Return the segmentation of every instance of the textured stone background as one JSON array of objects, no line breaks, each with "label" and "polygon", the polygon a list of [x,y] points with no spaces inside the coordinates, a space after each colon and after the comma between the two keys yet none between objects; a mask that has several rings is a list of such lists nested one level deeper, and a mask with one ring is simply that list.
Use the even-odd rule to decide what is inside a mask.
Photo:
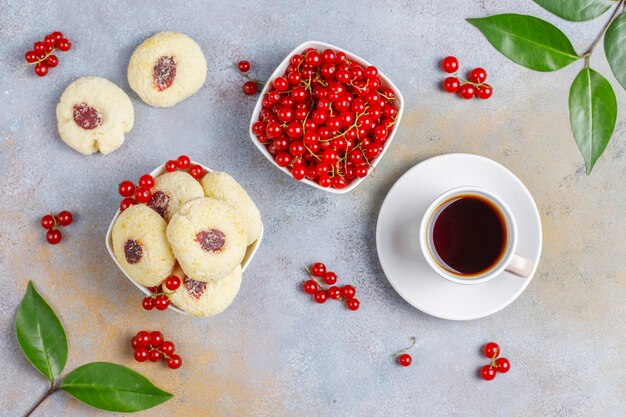
[{"label": "textured stone background", "polygon": [[[464,18],[513,11],[537,15],[556,23],[571,37],[578,52],[587,48],[607,17],[583,24],[566,24],[529,1],[348,1],[320,2],[256,1],[97,2],[0,0],[0,182],[2,193],[0,201],[0,381],[0,416],[22,415],[46,388],[46,382],[22,356],[14,336],[14,315],[28,280],[33,280],[61,317],[69,335],[70,353],[67,370],[92,360],[114,361],[133,367],[176,396],[170,402],[139,415],[150,416],[611,416],[626,415],[625,388],[626,199],[626,128],[623,121],[626,95],[609,73],[600,49],[591,64],[613,81],[622,110],[614,138],[589,178],[568,126],[567,92],[582,63],[548,74],[530,72],[501,57]],[[388,284],[377,261],[374,233],[378,210],[388,189],[409,167],[431,156],[451,152],[469,152],[487,156],[507,166],[523,180],[537,200],[544,226],[544,252],[538,273],[526,292],[512,305],[492,317],[470,322],[451,322],[429,317],[406,304]],[[118,203],[117,182],[138,176],[181,152],[238,178],[261,207],[267,238],[246,274],[240,295],[228,311],[214,319],[192,319],[172,313],[143,312],[140,295],[110,260],[104,248],[104,234]],[[297,183],[275,169],[251,143],[246,131],[254,100],[241,94],[242,79],[232,64],[244,57],[253,63],[252,75],[264,80],[293,46],[311,38],[332,42],[367,58],[393,79],[404,94],[407,107],[396,139],[375,175],[350,195],[334,196]],[[122,149],[108,156],[81,156],[60,142],[53,110],[63,89],[75,78],[86,75],[104,76],[127,90],[135,106],[136,124]],[[209,80],[198,94],[172,109],[155,109],[144,104],[128,88],[125,69],[132,50],[146,37],[161,30],[184,31],[200,43],[209,61]],[[303,262],[325,260],[344,282],[355,282],[363,306],[354,314],[335,302],[318,307],[299,291]],[[436,68],[438,60],[448,54],[457,54],[466,70],[479,65],[486,67],[496,91],[492,100],[465,102],[443,93],[436,87],[445,75]],[[132,362],[128,339],[140,328],[159,329],[176,342],[185,363],[176,373],[159,364]],[[55,28],[65,32],[74,45],[48,77],[39,79],[20,66],[30,44]],[[478,348],[491,339],[500,342],[513,370],[489,384],[476,378],[476,371],[484,362]],[[46,244],[38,220],[44,212],[68,209],[76,214],[76,223],[65,230],[64,242],[55,248]],[[103,416],[60,392],[43,403],[36,416]],[[396,367],[391,354],[405,345],[412,334],[418,338],[413,367]]]}]

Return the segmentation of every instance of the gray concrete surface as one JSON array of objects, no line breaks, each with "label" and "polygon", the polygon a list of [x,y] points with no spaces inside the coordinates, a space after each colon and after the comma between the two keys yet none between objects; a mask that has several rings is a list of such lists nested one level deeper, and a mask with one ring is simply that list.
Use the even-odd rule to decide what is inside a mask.
[{"label": "gray concrete surface", "polygon": [[[127,364],[175,395],[174,399],[140,416],[560,416],[626,416],[625,360],[626,214],[626,131],[621,110],[614,138],[589,178],[584,173],[583,163],[568,126],[567,99],[569,88],[582,63],[549,74],[533,73],[501,57],[464,18],[506,12],[531,13],[558,24],[572,39],[577,51],[586,50],[607,17],[583,24],[565,23],[529,1],[462,0],[454,1],[272,1],[96,2],[0,0],[0,223],[0,381],[0,416],[21,416],[46,389],[46,382],[23,357],[14,335],[15,312],[28,280],[32,280],[60,315],[71,343],[67,371],[95,359]],[[425,158],[449,152],[469,152],[487,156],[507,166],[523,180],[538,202],[544,229],[544,253],[536,278],[517,301],[492,317],[470,322],[451,322],[429,317],[406,304],[389,285],[376,258],[374,235],[377,214],[385,194],[402,173]],[[142,311],[141,296],[109,259],[102,240],[119,201],[115,188],[122,179],[133,178],[182,153],[238,177],[261,208],[266,228],[265,240],[244,278],[242,290],[229,310],[216,318],[200,320],[174,314]],[[233,64],[244,57],[252,62],[251,74],[263,80],[294,46],[308,39],[326,40],[363,56],[391,77],[407,99],[405,115],[395,141],[374,176],[349,195],[334,196],[297,183],[275,169],[251,143],[246,131],[255,99],[241,94],[242,79]],[[108,156],[80,156],[58,138],[54,109],[62,90],[75,78],[86,75],[104,76],[128,91],[135,107],[136,124],[122,148]],[[172,109],[147,107],[127,86],[126,67],[132,51],[145,37],[162,30],[182,31],[197,40],[206,53],[209,69],[208,81],[198,94]],[[334,302],[319,307],[299,290],[303,263],[324,260],[343,281],[355,283],[363,308],[353,314]],[[487,69],[495,94],[490,101],[462,101],[437,89],[445,74],[436,68],[439,60],[450,53],[458,56],[465,71],[479,65]],[[175,373],[158,364],[133,362],[127,339],[139,329],[159,329],[177,344],[185,362]],[[48,77],[39,80],[21,65],[29,45],[52,30],[63,30],[75,45]],[[489,384],[476,378],[476,370],[486,362],[478,350],[489,339],[499,342],[513,369]],[[46,245],[38,220],[45,212],[70,209],[77,218],[58,247]],[[104,416],[59,392],[42,404],[35,416]],[[407,343],[411,335],[418,339],[411,368],[399,368],[391,355]],[[620,105],[626,105],[626,94],[610,74],[600,49],[591,63],[614,84]]]}]

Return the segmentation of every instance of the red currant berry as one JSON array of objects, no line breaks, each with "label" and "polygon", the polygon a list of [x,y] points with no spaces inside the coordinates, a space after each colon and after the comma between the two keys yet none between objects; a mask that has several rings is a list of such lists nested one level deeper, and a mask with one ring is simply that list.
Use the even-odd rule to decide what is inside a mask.
[{"label": "red currant berry", "polygon": [[29,51],[25,53],[25,58],[28,63],[33,63],[37,61],[38,59],[38,55],[36,51]]},{"label": "red currant berry", "polygon": [[442,82],[442,87],[446,92],[451,93],[455,93],[459,90],[460,86],[460,84],[459,80],[455,77],[448,77]]},{"label": "red currant berry", "polygon": [[[311,273],[313,276],[323,278],[326,273],[326,267],[323,263],[317,262],[319,263],[314,263],[311,268]],[[318,174],[321,175],[321,173],[319,173],[319,168],[318,170]],[[318,169],[319,167],[321,165],[318,165]]]},{"label": "red currant berry", "polygon": [[452,73],[456,72],[459,68],[459,64],[458,59],[452,56],[448,56],[443,59],[441,64],[442,68],[445,72]]},{"label": "red currant berry", "polygon": [[39,42],[35,42],[34,45],[33,50],[36,52],[45,52],[46,48],[46,46],[44,42],[38,41]]},{"label": "red currant berry", "polygon": [[165,281],[165,286],[168,290],[173,291],[177,290],[180,286],[181,282],[180,278],[174,275],[170,275]]},{"label": "red currant berry", "polygon": [[192,165],[189,169],[189,174],[194,178],[198,180],[202,178],[205,174],[205,172],[202,166],[195,164],[197,165]]},{"label": "red currant berry", "polygon": [[288,90],[289,88],[289,82],[283,77],[278,76],[273,82],[273,84],[277,92],[284,92]]},{"label": "red currant berry", "polygon": [[145,297],[142,302],[142,307],[146,310],[152,310],[154,307],[154,301],[152,297]]},{"label": "red currant berry", "polygon": [[132,198],[124,198],[120,203],[120,211],[124,211],[125,210],[129,207],[138,203]]},{"label": "red currant berry", "polygon": [[280,167],[287,167],[292,162],[293,158],[289,153],[285,152],[279,152],[275,159],[276,164]]},{"label": "red currant berry", "polygon": [[52,68],[57,66],[59,62],[58,58],[54,55],[50,55],[45,59],[44,63],[47,67]]},{"label": "red currant berry", "polygon": [[62,51],[67,51],[71,49],[71,42],[68,40],[63,38],[59,40],[58,39],[57,45],[58,49]]},{"label": "red currant berry", "polygon": [[350,299],[354,297],[356,293],[356,291],[354,287],[350,285],[347,285],[342,287],[342,297],[346,299]]},{"label": "red currant berry", "polygon": [[374,78],[378,76],[378,70],[376,67],[372,66],[369,66],[365,68],[364,73],[365,77],[370,78]]},{"label": "red currant berry", "polygon": [[312,50],[308,52],[307,51],[305,58],[305,63],[311,67],[317,67],[321,64],[322,60],[322,55],[316,50]]},{"label": "red currant berry", "polygon": [[469,75],[469,80],[477,84],[481,84],[485,82],[487,78],[487,74],[485,70],[484,69],[479,67],[472,70]]},{"label": "red currant berry", "polygon": [[250,63],[247,61],[246,60],[242,60],[237,64],[239,71],[243,72],[244,73],[250,70]]},{"label": "red currant berry", "polygon": [[332,178],[331,178],[326,174],[322,175],[320,175],[317,181],[320,186],[324,188],[330,187],[332,184]]},{"label": "red currant berry", "polygon": [[494,342],[488,342],[483,348],[483,352],[486,357],[490,359],[492,359],[498,357],[500,352],[500,348],[499,345]]},{"label": "red currant berry", "polygon": [[182,364],[182,360],[180,356],[178,355],[171,355],[166,361],[167,366],[172,369],[179,369]]},{"label": "red currant berry", "polygon": [[253,81],[248,81],[243,84],[242,89],[245,95],[251,96],[257,93],[258,88],[256,83]]},{"label": "red currant berry", "polygon": [[319,288],[318,289],[318,284],[313,280],[308,280],[304,282],[303,287],[304,292],[308,294],[314,294]]},{"label": "red currant berry", "polygon": [[314,295],[314,299],[317,303],[321,304],[325,303],[328,297],[328,295],[326,291],[322,290],[317,290]]},{"label": "red currant berry", "polygon": [[40,221],[41,225],[44,229],[49,230],[53,228],[56,224],[56,222],[53,216],[51,215],[46,215],[42,217]]},{"label": "red currant berry", "polygon": [[328,271],[324,276],[324,282],[329,285],[334,285],[337,281],[337,275],[333,272]]},{"label": "red currant berry", "polygon": [[62,226],[67,226],[72,223],[73,219],[72,214],[68,211],[61,211],[61,212],[57,214],[57,219],[58,223]]},{"label": "red currant berry", "polygon": [[133,183],[129,181],[124,181],[119,184],[118,189],[119,194],[124,197],[131,197],[133,196],[135,191],[135,187]]},{"label": "red currant berry", "polygon": [[135,337],[134,336],[131,340],[131,345],[133,349],[137,349],[139,346],[138,341],[137,343],[137,338]]},{"label": "red currant berry", "polygon": [[465,84],[461,86],[459,90],[459,94],[462,98],[467,99],[472,99],[475,95],[476,92],[474,86],[470,84]]},{"label": "red currant berry", "polygon": [[165,355],[170,356],[174,353],[175,349],[175,346],[173,342],[169,341],[165,341],[161,344],[160,348],[161,352]]},{"label": "red currant berry", "polygon": [[155,349],[151,349],[149,353],[149,360],[152,362],[156,362],[162,358],[163,357],[162,353]]},{"label": "red currant berry", "polygon": [[135,191],[135,200],[140,203],[147,203],[151,200],[152,196],[152,194],[149,188],[145,187],[137,187]]},{"label": "red currant berry", "polygon": [[346,304],[349,310],[355,311],[359,309],[360,305],[360,303],[358,299],[354,298],[347,300]]},{"label": "red currant berry", "polygon": [[176,171],[177,167],[177,161],[171,160],[170,160],[166,162],[165,166],[165,170],[168,172],[172,172]]},{"label": "red currant berry", "polygon": [[341,290],[339,287],[335,286],[331,286],[328,290],[328,297],[332,299],[339,300],[337,299],[341,298]]},{"label": "red currant berry", "polygon": [[146,174],[141,176],[138,182],[139,187],[152,188],[154,185],[154,179],[150,174]]},{"label": "red currant berry", "polygon": [[398,362],[401,366],[406,367],[410,366],[412,362],[412,358],[410,354],[406,353],[402,354],[398,357]]},{"label": "red currant berry", "polygon": [[138,347],[134,352],[134,357],[137,362],[144,362],[148,359],[149,355],[148,349],[145,347]]},{"label": "red currant berry", "polygon": [[150,344],[152,347],[156,347],[160,346],[164,339],[162,333],[158,331],[154,331],[150,333]]},{"label": "red currant berry", "polygon": [[187,169],[190,165],[191,162],[189,157],[185,155],[182,155],[178,157],[176,161],[176,164],[179,169],[183,170]]},{"label": "red currant berry", "polygon": [[492,95],[493,91],[490,85],[486,84],[482,84],[484,85],[477,86],[476,89],[476,96],[480,98],[481,99],[489,99]]},{"label": "red currant berry", "polygon": [[48,73],[48,67],[43,62],[39,62],[34,68],[34,70],[35,74],[41,77],[46,76]]},{"label": "red currant berry", "polygon": [[146,331],[140,331],[136,334],[135,338],[139,347],[148,347],[150,343],[150,334]]},{"label": "red currant berry", "polygon": [[510,363],[507,358],[502,357],[495,360],[495,370],[500,373],[505,373],[509,371],[510,369]]},{"label": "red currant berry", "polygon": [[63,33],[59,31],[56,31],[48,35],[54,37],[57,42],[62,39],[64,38]]},{"label": "red currant berry", "polygon": [[62,239],[62,235],[60,231],[57,229],[50,229],[46,234],[46,239],[49,244],[55,245],[59,243]]},{"label": "red currant berry", "polygon": [[496,370],[489,365],[486,365],[482,367],[480,371],[480,375],[484,380],[489,381],[494,379],[496,375]]},{"label": "red currant berry", "polygon": [[303,166],[294,166],[292,170],[292,174],[293,178],[297,180],[301,180],[305,178],[306,174],[306,168]]},{"label": "red currant berry", "polygon": [[157,295],[154,299],[154,303],[157,310],[165,310],[169,305],[170,301],[168,296],[163,294],[159,295]]},{"label": "red currant berry", "polygon": [[51,34],[49,35],[47,35],[44,39],[44,44],[48,47],[53,47],[56,45],[57,41],[56,37],[55,37]]}]

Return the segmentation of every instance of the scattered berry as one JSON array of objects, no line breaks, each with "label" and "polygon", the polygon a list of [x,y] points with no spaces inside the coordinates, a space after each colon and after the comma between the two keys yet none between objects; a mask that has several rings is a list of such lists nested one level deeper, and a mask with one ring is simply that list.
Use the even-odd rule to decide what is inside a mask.
[{"label": "scattered berry", "polygon": [[165,281],[165,286],[168,290],[173,291],[177,290],[180,286],[181,284],[181,280],[177,276],[171,275]]},{"label": "scattered berry", "polygon": [[57,222],[62,226],[67,226],[72,223],[73,219],[72,214],[68,211],[61,211],[61,212],[57,214]]},{"label": "scattered berry", "polygon": [[410,354],[406,353],[402,354],[398,357],[398,363],[402,366],[406,367],[410,366],[412,362],[412,358]]},{"label": "scattered berry", "polygon": [[459,67],[459,63],[457,58],[453,56],[446,56],[442,61],[441,65],[443,70],[448,73],[453,73],[457,71]]},{"label": "scattered berry", "polygon": [[46,234],[46,239],[49,244],[55,245],[59,243],[61,241],[62,237],[62,233],[57,229],[50,229]]},{"label": "scattered berry", "polygon": [[257,93],[258,88],[256,83],[253,81],[248,81],[243,84],[242,91],[243,91],[245,95],[251,96]]},{"label": "scattered berry", "polygon": [[249,71],[250,69],[250,64],[247,60],[243,60],[238,63],[238,69],[243,73],[245,73]]}]

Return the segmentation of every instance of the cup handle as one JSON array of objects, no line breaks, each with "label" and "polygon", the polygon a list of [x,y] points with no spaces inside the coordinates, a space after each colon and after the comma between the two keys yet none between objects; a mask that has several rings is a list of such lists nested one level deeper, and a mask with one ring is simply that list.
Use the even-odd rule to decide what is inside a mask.
[{"label": "cup handle", "polygon": [[514,254],[505,270],[513,274],[523,278],[528,278],[530,275],[534,266],[534,262],[531,260],[517,254]]}]

